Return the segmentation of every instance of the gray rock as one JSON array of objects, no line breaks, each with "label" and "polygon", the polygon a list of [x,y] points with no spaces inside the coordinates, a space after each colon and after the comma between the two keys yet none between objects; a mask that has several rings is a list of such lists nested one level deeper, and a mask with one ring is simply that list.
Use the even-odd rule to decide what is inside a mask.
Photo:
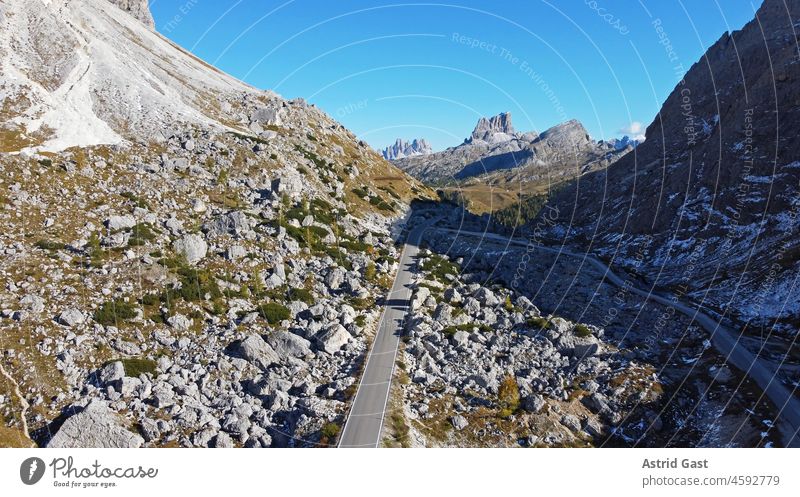
[{"label": "gray rock", "polygon": [[322,333],[318,336],[316,340],[322,350],[330,354],[332,354],[339,350],[347,343],[351,336],[341,324],[336,323],[330,326]]},{"label": "gray rock", "polygon": [[469,334],[463,330],[459,330],[452,336],[452,340],[455,345],[461,347],[466,347],[469,343]]},{"label": "gray rock", "polygon": [[244,359],[263,369],[267,368],[271,365],[280,361],[280,357],[270,345],[264,341],[262,337],[258,335],[251,335],[246,338],[234,346],[233,352],[237,354]]},{"label": "gray rock", "polygon": [[195,234],[188,234],[173,243],[173,247],[176,252],[184,257],[189,264],[195,264],[205,258],[208,250],[208,245],[202,236]]},{"label": "gray rock", "polygon": [[533,413],[537,413],[541,411],[545,405],[545,400],[541,395],[535,394],[524,398],[522,404],[522,408],[526,411]]},{"label": "gray rock", "polygon": [[120,361],[114,361],[101,368],[98,373],[98,379],[101,384],[106,385],[114,385],[121,381],[125,374],[123,363]]},{"label": "gray rock", "polygon": [[247,215],[240,211],[233,211],[216,218],[203,225],[203,230],[210,237],[218,237],[226,234],[236,236],[241,236],[251,231],[251,224]]},{"label": "gray rock", "polygon": [[182,314],[176,314],[167,318],[167,324],[174,329],[181,331],[186,331],[192,326],[193,322],[190,318]]},{"label": "gray rock", "polygon": [[453,304],[462,302],[462,297],[460,293],[454,288],[447,288],[444,293],[444,300],[449,303]]},{"label": "gray rock", "polygon": [[42,297],[35,295],[31,294],[27,294],[20,300],[20,304],[26,309],[34,313],[38,314],[44,311],[45,307],[45,301]]},{"label": "gray rock", "polygon": [[124,11],[128,12],[133,17],[152,30],[155,30],[155,24],[148,4],[148,0],[108,0],[112,3]]},{"label": "gray rock", "polygon": [[233,440],[227,433],[223,432],[219,432],[216,436],[214,442],[214,448],[233,448],[234,444]]},{"label": "gray rock", "polygon": [[453,427],[458,431],[465,429],[468,425],[468,421],[463,415],[458,415],[451,417],[450,421]]},{"label": "gray rock", "polygon": [[246,256],[248,254],[244,246],[238,245],[234,245],[227,248],[225,255],[226,259],[233,261],[240,259]]},{"label": "gray rock", "polygon": [[268,344],[274,349],[277,354],[284,357],[288,356],[293,357],[305,357],[313,355],[309,341],[293,333],[286,331],[277,331],[270,334],[266,339]]},{"label": "gray rock", "polygon": [[488,288],[482,287],[475,293],[475,297],[479,302],[485,306],[493,307],[497,305],[501,302],[492,291]]},{"label": "gray rock", "polygon": [[84,323],[86,318],[83,312],[77,309],[73,308],[68,308],[60,313],[57,320],[60,324],[70,327],[76,326]]},{"label": "gray rock", "polygon": [[108,229],[113,230],[123,230],[132,228],[136,225],[136,221],[134,217],[130,215],[123,215],[121,216],[110,216],[104,223]]},{"label": "gray rock", "polygon": [[575,416],[570,414],[566,414],[562,416],[560,421],[562,425],[563,425],[573,432],[577,432],[581,430],[581,424],[580,420]]},{"label": "gray rock", "polygon": [[346,273],[344,269],[337,267],[329,271],[325,278],[325,284],[332,290],[338,290],[341,286],[344,281]]},{"label": "gray rock", "polygon": [[122,427],[118,415],[111,410],[105,402],[98,400],[93,400],[80,412],[69,417],[49,442],[46,447],[57,448],[136,448],[141,446],[144,440],[140,435],[133,433]]}]

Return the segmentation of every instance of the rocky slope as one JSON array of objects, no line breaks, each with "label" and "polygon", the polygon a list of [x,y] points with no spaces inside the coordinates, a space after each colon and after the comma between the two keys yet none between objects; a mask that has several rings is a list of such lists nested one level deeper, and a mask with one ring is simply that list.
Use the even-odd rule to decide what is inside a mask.
[{"label": "rocky slope", "polygon": [[478,217],[441,205],[439,229],[429,230],[424,241],[430,249],[421,253],[417,289],[412,300],[413,316],[408,322],[383,443],[393,446],[681,446],[754,446],[782,444],[780,433],[770,429],[776,412],[760,395],[758,388],[742,373],[725,365],[725,358],[709,346],[706,333],[681,314],[607,282],[601,271],[580,264],[580,260],[480,236],[486,228]]},{"label": "rocky slope", "polygon": [[[261,92],[222,73],[182,50],[106,0],[4,1],[0,5],[0,91],[3,97],[0,112],[2,152],[13,152],[21,150],[59,151],[69,147],[144,141],[163,141],[171,135],[167,123],[176,127],[199,125],[244,130],[251,126],[279,125],[284,112],[282,100],[270,92]],[[116,2],[132,9],[135,2]]]},{"label": "rocky slope", "polygon": [[798,130],[800,126],[796,26],[800,16],[800,1],[765,0],[756,13],[756,18],[738,31],[723,34],[674,89],[647,130],[647,141],[608,169],[586,175],[561,192],[550,206],[560,211],[560,222],[553,235],[614,258],[615,264],[631,266],[634,252],[643,251],[645,263],[638,271],[654,284],[669,286],[736,320],[750,323],[753,332],[766,337],[771,330],[785,336],[771,339],[766,346],[777,360],[791,347],[781,343],[796,334],[800,295],[796,290],[796,276],[800,269],[797,212],[800,207],[800,175]]},{"label": "rocky slope", "polygon": [[112,3],[118,6],[122,10],[127,12],[136,19],[151,29],[155,29],[155,24],[148,4],[148,0],[108,0]]},{"label": "rocky slope", "polygon": [[4,370],[0,406],[5,425],[0,432],[0,445],[25,445],[27,427],[36,444],[58,446],[300,446],[332,443],[345,412],[378,317],[376,302],[385,293],[397,265],[391,222],[404,214],[410,199],[427,192],[316,107],[251,88],[197,60],[105,0],[39,1],[4,0],[0,5],[2,77],[4,100],[4,153],[0,153],[0,359]]},{"label": "rocky slope", "polygon": [[410,142],[398,138],[393,145],[385,148],[381,153],[384,158],[388,160],[395,160],[414,156],[431,154],[433,152],[431,147],[424,138],[414,139]]}]

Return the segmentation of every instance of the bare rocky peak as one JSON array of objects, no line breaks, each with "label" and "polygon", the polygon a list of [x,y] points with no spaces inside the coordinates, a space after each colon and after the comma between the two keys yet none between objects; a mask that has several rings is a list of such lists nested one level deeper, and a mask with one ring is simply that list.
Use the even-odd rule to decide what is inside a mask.
[{"label": "bare rocky peak", "polygon": [[395,160],[414,156],[431,154],[433,151],[431,146],[424,138],[414,139],[410,142],[398,138],[394,144],[381,151],[384,158],[388,160]]},{"label": "bare rocky peak", "polygon": [[[505,112],[489,118],[481,117],[471,135],[471,140],[494,141],[503,141],[507,139],[511,139],[515,133],[510,112]],[[503,140],[496,140],[494,135],[502,135]]]},{"label": "bare rocky peak", "polygon": [[151,29],[155,29],[155,23],[149,8],[148,0],[108,0],[113,4],[120,8],[120,9],[129,13],[135,18]]},{"label": "bare rocky peak", "polygon": [[616,150],[613,144],[593,141],[581,122],[574,119],[554,126],[540,134],[534,131],[523,133],[515,132],[510,113],[506,112],[489,118],[481,118],[470,137],[458,146],[431,154],[396,158],[396,165],[418,179],[431,183],[444,183],[464,180],[501,171],[531,169],[533,176],[540,177],[545,168],[552,177],[560,178],[573,175],[577,164],[585,170],[603,167],[615,160],[624,152],[628,151],[627,146]]},{"label": "bare rocky peak", "polygon": [[587,131],[579,120],[574,119],[559,124],[548,129],[539,136],[540,140],[549,142],[554,146],[565,150],[585,148],[593,143]]},{"label": "bare rocky peak", "polygon": [[[121,143],[125,141],[149,141],[163,137],[165,130],[193,125],[228,128],[238,122],[248,127],[250,114],[259,107],[275,121],[280,120],[286,103],[273,93],[258,90],[221,72],[180,48],[106,0],[4,0],[0,5],[0,85],[4,100],[2,126],[18,137],[19,149],[58,151],[69,147]],[[146,2],[114,1],[140,19],[146,10]],[[12,147],[3,146],[3,151],[15,151]]]}]

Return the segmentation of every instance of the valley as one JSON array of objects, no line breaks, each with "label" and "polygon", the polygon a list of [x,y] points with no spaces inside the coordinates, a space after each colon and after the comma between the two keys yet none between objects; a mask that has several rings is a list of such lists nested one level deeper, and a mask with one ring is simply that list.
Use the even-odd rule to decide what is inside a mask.
[{"label": "valley", "polygon": [[470,135],[457,145],[437,151],[425,138],[399,139],[379,151],[314,103],[254,87],[210,65],[158,32],[147,0],[0,0],[0,447],[207,447],[211,448],[504,447],[796,447],[800,441],[800,387],[798,216],[800,207],[796,19],[800,17],[800,0],[765,0],[744,28],[723,34],[675,87],[642,136],[596,140],[578,119],[562,119],[543,130],[517,131],[509,111],[479,117]]}]

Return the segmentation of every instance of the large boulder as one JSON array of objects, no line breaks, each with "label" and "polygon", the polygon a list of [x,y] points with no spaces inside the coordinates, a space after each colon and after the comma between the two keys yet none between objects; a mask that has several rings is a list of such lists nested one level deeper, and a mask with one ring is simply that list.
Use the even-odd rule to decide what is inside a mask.
[{"label": "large boulder", "polygon": [[233,211],[220,216],[208,222],[203,225],[203,230],[208,236],[213,237],[221,236],[226,234],[234,236],[242,236],[252,230],[251,223],[247,215],[240,211]]},{"label": "large boulder", "polygon": [[84,323],[86,318],[83,312],[77,309],[73,308],[68,308],[63,311],[58,315],[57,320],[60,324],[70,327],[77,326]]},{"label": "large boulder", "polygon": [[57,448],[136,448],[141,446],[144,441],[142,437],[122,427],[119,416],[109,408],[105,402],[98,400],[93,400],[81,411],[69,417],[49,442],[46,447]]},{"label": "large boulder", "polygon": [[115,386],[124,378],[125,374],[124,366],[121,361],[115,361],[106,365],[98,371],[98,379],[100,384]]},{"label": "large boulder", "polygon": [[173,243],[173,247],[176,252],[184,257],[189,264],[195,264],[202,260],[206,256],[208,249],[208,245],[202,236],[195,234],[188,234]]},{"label": "large boulder", "polygon": [[134,217],[130,215],[126,215],[118,216],[114,215],[109,217],[105,222],[106,227],[112,231],[116,230],[120,230],[131,229],[136,225],[136,221]]},{"label": "large boulder", "polygon": [[264,341],[262,337],[258,335],[251,335],[236,344],[232,348],[232,352],[251,363],[263,369],[265,369],[271,365],[280,361],[280,357],[270,345]]},{"label": "large boulder", "polygon": [[321,349],[330,354],[333,354],[342,348],[347,343],[351,336],[341,324],[336,323],[329,327],[319,335],[317,337],[317,342]]},{"label": "large boulder", "polygon": [[494,293],[488,288],[482,287],[475,293],[475,297],[482,305],[492,307],[497,305],[501,302]]},{"label": "large boulder", "polygon": [[267,342],[275,351],[279,356],[305,357],[313,355],[309,341],[293,333],[285,331],[278,331],[270,334],[267,338]]}]

